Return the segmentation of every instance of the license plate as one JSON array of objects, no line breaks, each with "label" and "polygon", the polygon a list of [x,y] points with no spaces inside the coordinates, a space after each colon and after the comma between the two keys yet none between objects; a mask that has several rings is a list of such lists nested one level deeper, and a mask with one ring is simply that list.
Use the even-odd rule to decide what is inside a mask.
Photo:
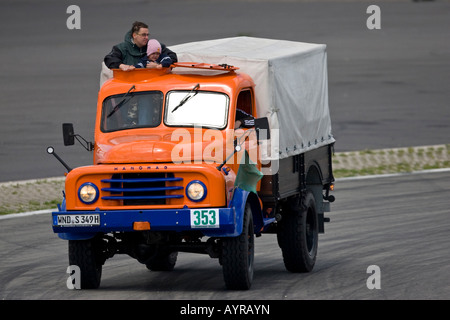
[{"label": "license plate", "polygon": [[57,215],[57,220],[56,222],[58,226],[87,226],[100,225],[100,215],[98,214],[77,214],[75,215]]},{"label": "license plate", "polygon": [[218,228],[220,227],[219,216],[219,209],[191,209],[190,214],[191,228]]}]

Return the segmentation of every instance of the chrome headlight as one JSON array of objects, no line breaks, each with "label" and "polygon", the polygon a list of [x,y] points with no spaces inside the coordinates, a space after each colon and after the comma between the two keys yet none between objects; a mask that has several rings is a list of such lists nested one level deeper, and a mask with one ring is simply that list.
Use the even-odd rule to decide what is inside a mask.
[{"label": "chrome headlight", "polygon": [[207,191],[205,184],[198,180],[193,180],[195,181],[192,181],[187,185],[186,192],[187,197],[192,201],[193,201],[197,202],[202,200],[206,197]]},{"label": "chrome headlight", "polygon": [[92,183],[88,182],[81,185],[78,191],[79,200],[86,204],[91,204],[97,201],[97,200],[99,196],[99,191],[96,185]]}]

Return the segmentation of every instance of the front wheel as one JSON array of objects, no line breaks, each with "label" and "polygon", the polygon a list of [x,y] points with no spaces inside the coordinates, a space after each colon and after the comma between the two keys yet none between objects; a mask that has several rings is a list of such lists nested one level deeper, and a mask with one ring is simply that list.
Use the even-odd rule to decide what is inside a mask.
[{"label": "front wheel", "polygon": [[104,262],[102,258],[102,249],[101,251],[102,240],[98,238],[92,238],[94,239],[82,240],[69,240],[68,248],[69,254],[69,264],[78,266],[80,270],[81,289],[95,289],[99,287],[102,273],[102,266]]},{"label": "front wheel", "polygon": [[287,270],[291,272],[309,272],[313,269],[316,260],[318,245],[318,216],[316,208],[314,195],[311,191],[307,191],[301,199],[296,198],[289,201],[283,209],[283,215],[282,219],[278,224],[277,237],[279,245],[282,251],[284,263]]},{"label": "front wheel", "polygon": [[222,238],[222,263],[224,279],[227,289],[246,290],[250,289],[253,279],[254,245],[254,235],[253,218],[251,208],[249,204],[247,204],[245,209],[243,230],[240,236],[231,238]]}]

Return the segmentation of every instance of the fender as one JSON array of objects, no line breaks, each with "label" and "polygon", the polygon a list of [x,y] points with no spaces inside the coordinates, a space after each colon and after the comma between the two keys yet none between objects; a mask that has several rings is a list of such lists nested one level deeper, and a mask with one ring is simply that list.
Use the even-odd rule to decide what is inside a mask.
[{"label": "fender", "polygon": [[93,238],[94,238],[97,233],[58,233],[58,237],[61,239],[66,240],[87,240]]},{"label": "fender", "polygon": [[244,190],[238,187],[237,186],[234,190],[232,199],[229,205],[230,208],[234,207],[236,214],[236,233],[232,236],[238,236],[242,233],[243,227],[243,219],[245,211],[245,207],[247,202],[250,204],[252,211],[254,226],[255,233],[259,234],[267,223],[263,218],[262,211],[259,199],[255,193]]}]

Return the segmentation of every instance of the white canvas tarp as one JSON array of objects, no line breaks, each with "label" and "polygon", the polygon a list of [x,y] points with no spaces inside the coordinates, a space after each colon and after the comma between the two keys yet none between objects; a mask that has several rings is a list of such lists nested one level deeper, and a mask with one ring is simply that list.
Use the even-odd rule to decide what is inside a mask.
[{"label": "white canvas tarp", "polygon": [[[311,150],[335,141],[331,132],[331,123],[328,102],[327,63],[326,45],[248,37],[235,37],[222,39],[194,42],[172,46],[169,48],[177,53],[179,62],[193,62],[217,64],[229,64],[240,68],[237,72],[244,72],[251,76],[255,83],[255,91],[258,117],[268,117],[271,130],[279,129],[279,146],[275,152],[280,159]],[[276,155],[272,154],[269,158],[276,159]]]}]

